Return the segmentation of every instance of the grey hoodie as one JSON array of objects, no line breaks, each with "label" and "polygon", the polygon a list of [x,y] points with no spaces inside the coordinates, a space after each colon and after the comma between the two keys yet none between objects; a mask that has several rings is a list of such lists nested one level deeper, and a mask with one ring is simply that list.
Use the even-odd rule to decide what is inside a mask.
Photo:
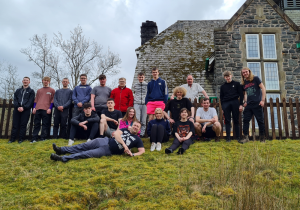
[{"label": "grey hoodie", "polygon": [[141,84],[140,82],[134,84],[133,86],[134,98],[134,104],[138,104],[143,105],[145,104],[145,99],[147,92],[147,84],[144,80]]}]

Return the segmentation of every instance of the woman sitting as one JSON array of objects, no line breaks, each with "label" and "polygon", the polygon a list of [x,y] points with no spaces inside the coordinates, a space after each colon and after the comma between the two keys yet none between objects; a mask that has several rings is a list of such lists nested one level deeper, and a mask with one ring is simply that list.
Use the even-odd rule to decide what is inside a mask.
[{"label": "woman sitting", "polygon": [[163,118],[163,110],[160,108],[156,108],[155,111],[155,119],[148,122],[147,133],[150,138],[151,146],[150,151],[154,151],[155,149],[158,151],[162,150],[161,149],[161,143],[169,141],[170,131],[170,125],[168,121]]},{"label": "woman sitting", "polygon": [[186,108],[182,108],[180,111],[180,120],[175,123],[173,129],[173,134],[175,137],[173,143],[170,147],[165,149],[165,153],[167,154],[171,153],[175,150],[182,144],[182,147],[178,150],[177,154],[183,154],[189,147],[193,142],[191,138],[191,136],[195,133],[194,126],[193,122],[189,121],[188,118],[188,112]]},{"label": "woman sitting", "polygon": [[[124,116],[119,122],[118,130],[119,129],[126,128],[130,129],[134,122],[137,121],[138,121],[136,117],[136,112],[134,108],[132,107],[128,107],[128,108],[125,115]],[[140,132],[142,131],[139,131],[137,135],[140,136]]]}]

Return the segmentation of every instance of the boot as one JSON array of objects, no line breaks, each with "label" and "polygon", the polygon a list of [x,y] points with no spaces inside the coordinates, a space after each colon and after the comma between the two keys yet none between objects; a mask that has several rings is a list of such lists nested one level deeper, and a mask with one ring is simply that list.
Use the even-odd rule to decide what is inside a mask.
[{"label": "boot", "polygon": [[244,135],[240,141],[238,142],[242,144],[249,142],[249,136],[248,135]]},{"label": "boot", "polygon": [[266,140],[265,134],[262,134],[259,136],[260,142],[265,143],[265,138]]}]

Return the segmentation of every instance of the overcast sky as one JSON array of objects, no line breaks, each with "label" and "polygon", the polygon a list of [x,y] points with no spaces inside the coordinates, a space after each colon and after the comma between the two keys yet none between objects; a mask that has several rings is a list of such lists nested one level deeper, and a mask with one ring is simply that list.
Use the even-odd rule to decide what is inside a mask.
[{"label": "overcast sky", "polygon": [[[135,49],[140,46],[140,25],[147,20],[154,21],[157,23],[159,33],[174,23],[178,20],[202,20],[229,19],[238,10],[245,0],[62,0],[0,0],[0,61],[5,61],[14,65],[18,68],[19,75],[21,78],[26,75],[30,76],[32,71],[37,71],[38,67],[31,62],[27,61],[26,57],[19,50],[30,46],[29,38],[36,34],[41,35],[46,34],[52,38],[54,33],[61,32],[66,40],[69,38],[70,31],[80,24],[86,37],[96,41],[103,46],[104,50],[109,47],[112,51],[118,53],[122,61],[120,68],[121,71],[117,78],[123,76],[127,78],[127,86],[131,87],[132,81],[137,59],[136,60]],[[112,82],[113,78],[108,78],[108,83]]]}]

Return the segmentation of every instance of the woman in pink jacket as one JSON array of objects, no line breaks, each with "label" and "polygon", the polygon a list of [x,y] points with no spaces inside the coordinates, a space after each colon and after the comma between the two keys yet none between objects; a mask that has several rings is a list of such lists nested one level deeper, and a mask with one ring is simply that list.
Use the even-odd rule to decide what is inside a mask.
[{"label": "woman in pink jacket", "polygon": [[[119,122],[119,124],[118,129],[127,128],[129,129],[132,125],[134,121],[138,121],[136,117],[136,112],[134,108],[132,107],[128,107],[128,108],[125,115],[124,116]],[[137,135],[140,136],[140,132],[142,131],[139,131]]]}]

